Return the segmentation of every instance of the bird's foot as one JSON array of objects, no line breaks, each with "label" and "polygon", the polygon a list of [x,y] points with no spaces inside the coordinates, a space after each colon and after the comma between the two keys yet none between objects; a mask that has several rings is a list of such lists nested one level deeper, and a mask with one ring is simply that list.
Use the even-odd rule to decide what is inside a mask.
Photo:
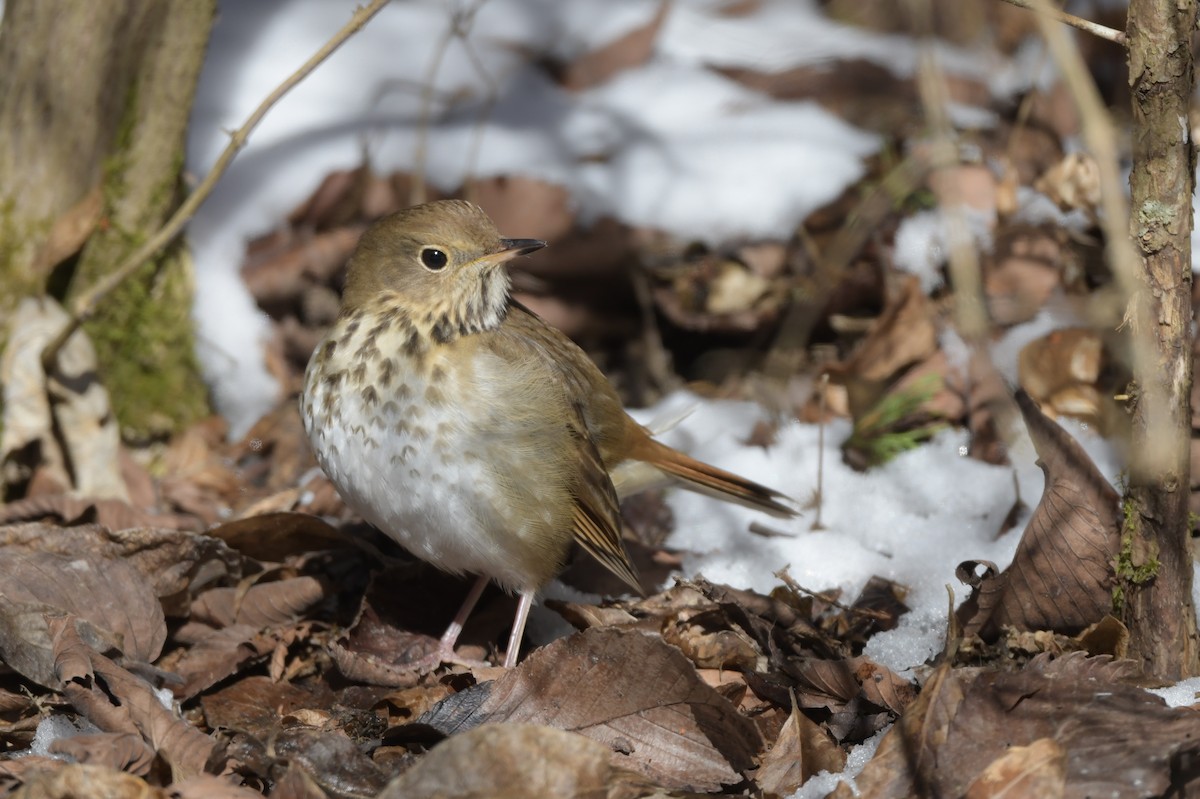
[{"label": "bird's foot", "polygon": [[443,665],[459,666],[471,670],[490,668],[495,668],[495,665],[484,660],[471,658],[460,655],[455,649],[454,644],[443,641],[439,641],[438,645],[427,654],[414,660],[406,661],[405,667],[423,675],[435,671]]}]

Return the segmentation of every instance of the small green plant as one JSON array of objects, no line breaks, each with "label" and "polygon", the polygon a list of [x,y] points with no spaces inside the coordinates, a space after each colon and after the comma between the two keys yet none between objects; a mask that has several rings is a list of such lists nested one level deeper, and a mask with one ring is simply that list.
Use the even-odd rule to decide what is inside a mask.
[{"label": "small green plant", "polygon": [[917,411],[942,388],[942,379],[932,374],[920,378],[904,390],[889,393],[880,399],[872,409],[856,421],[853,433],[844,446],[862,454],[867,465],[874,466],[885,464],[900,454],[915,448],[932,437],[947,426],[945,422],[916,420]]}]

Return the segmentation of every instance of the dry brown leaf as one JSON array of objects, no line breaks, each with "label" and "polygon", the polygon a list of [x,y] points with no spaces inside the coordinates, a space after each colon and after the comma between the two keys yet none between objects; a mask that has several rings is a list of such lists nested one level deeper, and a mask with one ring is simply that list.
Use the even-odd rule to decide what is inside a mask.
[{"label": "dry brown leaf", "polygon": [[730,628],[724,613],[718,609],[696,613],[685,612],[666,622],[661,630],[664,641],[678,648],[699,668],[709,668],[743,670],[757,670],[762,655],[755,643],[743,630]]},{"label": "dry brown leaf", "polygon": [[823,728],[819,726],[794,707],[775,743],[764,756],[755,780],[765,796],[780,797],[792,795],[807,779],[823,770],[832,773],[840,773],[845,769],[846,754]]},{"label": "dry brown leaf", "polygon": [[662,23],[672,3],[664,1],[659,3],[659,8],[652,18],[644,24],[564,65],[560,77],[563,87],[569,91],[581,91],[601,85],[622,72],[642,65],[652,56]]},{"label": "dry brown leaf", "polygon": [[526,237],[552,242],[569,234],[575,222],[569,190],[563,186],[524,176],[513,175],[470,180],[464,188],[464,195],[480,206],[494,221],[497,228],[505,235]]},{"label": "dry brown leaf", "polygon": [[913,365],[926,361],[938,351],[937,332],[933,309],[915,277],[909,276],[903,279],[899,290],[889,300],[882,314],[872,325],[867,335],[852,356],[841,364],[828,366],[829,374],[847,387],[850,412],[854,419],[859,419],[874,407],[891,382]]},{"label": "dry brown leaf", "polygon": [[52,524],[30,523],[0,527],[0,551],[17,548],[54,553],[66,557],[124,561],[134,568],[151,585],[155,596],[163,600],[167,615],[184,615],[190,601],[187,592],[199,590],[209,583],[222,579],[239,579],[243,560],[220,541],[210,537],[183,531],[143,528],[112,530],[93,524],[62,527]]},{"label": "dry brown leaf", "polygon": [[928,177],[929,186],[936,198],[938,207],[960,207],[965,206],[994,218],[997,207],[997,180],[990,167],[980,164],[961,163],[952,166],[939,168],[932,171]]},{"label": "dry brown leaf", "polygon": [[857,657],[852,662],[856,663],[855,676],[861,686],[861,696],[873,704],[900,715],[917,696],[917,687],[910,681],[902,678],[891,670],[864,657]]},{"label": "dry brown leaf", "polygon": [[276,638],[249,625],[231,625],[215,631],[203,625],[193,625],[178,632],[175,637],[186,642],[185,633],[192,643],[178,658],[166,659],[164,665],[183,680],[183,684],[169,686],[178,700],[186,700],[237,672],[249,663],[270,654],[276,647]]},{"label": "dry brown leaf", "polygon": [[176,776],[185,777],[201,773],[217,748],[216,742],[165,708],[149,685],[94,650],[82,641],[69,617],[59,617],[49,621],[64,696],[80,714],[104,731],[137,733],[166,758]]},{"label": "dry brown leaf", "polygon": [[264,676],[248,676],[200,699],[208,728],[246,732],[265,741],[281,729],[281,718],[305,708],[328,707],[334,701],[330,691],[273,681]]},{"label": "dry brown leaf", "polygon": [[6,600],[0,604],[0,657],[26,677],[48,687],[58,687],[54,672],[53,647],[45,616],[71,614],[88,625],[87,639],[104,649],[117,648],[129,659],[150,663],[158,657],[167,635],[162,608],[152,589],[139,572],[126,561],[85,552],[72,556],[5,546],[0,551],[6,567],[0,571],[0,595]]},{"label": "dry brown leaf", "polygon": [[692,256],[686,253],[672,257],[664,256],[669,266],[658,270],[663,276],[653,287],[651,293],[658,308],[674,323],[685,329],[703,332],[743,333],[758,330],[778,318],[789,291],[789,282],[781,276],[774,279],[764,278],[737,260],[735,254],[724,252],[715,252]]},{"label": "dry brown leaf", "polygon": [[276,780],[272,795],[281,799],[327,799],[328,795],[305,769],[297,763],[287,762],[283,775]]},{"label": "dry brown leaf", "polygon": [[611,291],[614,276],[624,273],[636,252],[632,231],[624,224],[610,217],[603,217],[585,229],[577,227],[544,250],[544,260],[522,259],[519,267],[520,271],[547,280],[589,280],[594,282],[589,286],[590,291],[603,290]]},{"label": "dry brown leaf", "polygon": [[558,613],[566,621],[579,630],[595,627],[636,626],[640,620],[624,608],[575,603],[549,599],[544,602],[546,607]]},{"label": "dry brown leaf", "polygon": [[78,735],[53,741],[48,748],[49,753],[64,755],[76,762],[102,766],[144,777],[150,772],[155,760],[155,753],[138,734],[126,732]]},{"label": "dry brown leaf", "polygon": [[302,728],[282,730],[271,742],[271,754],[276,758],[301,765],[315,783],[332,796],[345,797],[376,797],[387,783],[387,775],[341,731],[321,731]]},{"label": "dry brown leaf", "polygon": [[1034,182],[1033,187],[1045,194],[1065,211],[1082,209],[1094,214],[1101,201],[1100,170],[1095,158],[1082,151],[1069,153]]},{"label": "dry brown leaf", "polygon": [[1071,416],[1095,424],[1101,424],[1105,417],[1104,398],[1097,385],[1106,363],[1103,341],[1097,332],[1086,328],[1069,328],[1054,331],[1028,344],[1021,350],[1018,365],[1019,383],[1050,416]]},{"label": "dry brown leaf", "polygon": [[965,799],[1016,799],[1023,797],[1042,799],[1061,799],[1065,792],[1067,755],[1061,745],[1051,738],[1041,738],[1026,746],[1013,746],[994,761],[974,780],[965,793]]},{"label": "dry brown leaf", "polygon": [[1071,636],[1111,613],[1114,578],[1111,565],[1119,550],[1120,498],[1076,441],[1042,412],[1024,391],[1015,395],[1046,476],[1046,488],[1018,546],[1011,565],[999,575],[983,577],[971,597],[957,612],[965,634],[992,640],[1004,625],[1023,630],[1050,630]]},{"label": "dry brown leaf", "polygon": [[[234,784],[229,778],[209,775],[200,775],[171,783],[170,799],[261,799],[262,793]],[[286,796],[281,793],[280,797]]]},{"label": "dry brown leaf", "polygon": [[409,770],[388,785],[378,799],[526,799],[530,797],[554,797],[562,799],[598,799],[609,795],[608,790],[616,777],[608,747],[579,734],[530,723],[487,724],[452,737],[436,747]]},{"label": "dry brown leaf", "polygon": [[9,503],[0,506],[0,525],[52,518],[66,525],[94,523],[106,528],[117,530],[138,527],[156,527],[164,529],[199,531],[203,526],[199,518],[181,514],[159,514],[142,511],[122,500],[83,498],[61,493],[35,496]]},{"label": "dry brown leaf", "polygon": [[193,602],[191,616],[194,621],[216,627],[243,625],[261,629],[293,624],[304,616],[306,611],[327,597],[329,589],[321,580],[307,575],[272,582],[255,584],[244,590],[240,588],[215,588],[204,592]]},{"label": "dry brown leaf", "polygon": [[64,760],[28,753],[18,758],[0,759],[0,793],[6,797],[11,796],[15,788],[25,781],[36,778],[40,779],[52,772],[68,765]]},{"label": "dry brown leaf", "polygon": [[299,307],[304,291],[312,284],[331,282],[344,266],[365,228],[365,224],[334,228],[326,232],[306,235],[290,235],[283,238],[272,236],[251,243],[249,256],[242,268],[242,275],[248,289],[259,305],[270,312],[286,307]]},{"label": "dry brown leaf", "polygon": [[708,791],[739,782],[763,744],[753,723],[739,714],[728,701],[701,680],[683,654],[656,637],[613,629],[590,629],[555,642],[533,653],[522,665],[492,682],[455,694],[418,721],[448,734],[492,722],[533,722],[579,732],[610,747],[620,755],[613,762],[664,785],[683,790]]},{"label": "dry brown leaf", "polygon": [[998,236],[992,256],[984,258],[984,290],[990,317],[995,323],[1007,326],[1029,321],[1042,309],[1050,297],[1062,284],[1062,246],[1054,235],[1038,229],[1014,226]]},{"label": "dry brown leaf", "polygon": [[[391,651],[383,655],[357,647],[352,648],[343,641],[332,642],[329,647],[329,653],[339,672],[348,679],[372,685],[396,688],[407,688],[415,685],[420,681],[421,673],[415,669],[394,663],[392,655],[402,662],[412,662],[430,651],[423,636],[401,633],[401,641],[398,647],[386,647],[386,640],[383,647]],[[395,628],[387,627],[383,629],[391,633]]]},{"label": "dry brown leaf", "polygon": [[930,776],[938,770],[938,752],[946,741],[948,727],[963,702],[965,669],[952,670],[948,665],[942,665],[928,680],[917,700],[908,706],[905,713],[881,741],[874,757],[866,765],[855,782],[861,799],[904,799],[914,795],[941,796],[928,790]]},{"label": "dry brown leaf", "polygon": [[[1065,753],[1066,782],[1062,795],[1069,797],[1110,796],[1119,799],[1161,795],[1173,788],[1186,795],[1196,776],[1186,764],[1200,753],[1200,715],[1190,710],[1168,708],[1162,700],[1129,682],[1137,665],[1074,653],[1054,659],[1038,655],[1022,671],[1007,673],[941,667],[892,732],[888,734],[856,782],[864,799],[907,796],[962,797],[986,768],[1015,746],[1028,747],[1043,739],[1052,739]],[[1039,775],[1037,750],[1028,755],[1029,779],[1053,778],[1053,770]],[[996,770],[1021,766],[1021,758]],[[1021,796],[1055,795],[1019,792]]]},{"label": "dry brown leaf", "polygon": [[86,195],[55,219],[45,240],[33,261],[32,271],[46,277],[59,264],[78,253],[101,221],[105,210],[105,193],[102,185],[98,182]]},{"label": "dry brown leaf", "polygon": [[287,222],[294,227],[305,227],[319,230],[336,227],[349,223],[359,216],[362,200],[372,173],[369,165],[363,164],[355,169],[330,171],[307,199],[288,215]]},{"label": "dry brown leaf", "polygon": [[811,658],[786,661],[782,670],[796,680],[797,700],[801,708],[823,708],[833,710],[840,709],[860,694],[862,687],[856,677],[854,664],[848,660],[828,660]]},{"label": "dry brown leaf", "polygon": [[26,782],[11,795],[13,799],[77,799],[81,797],[102,797],[106,799],[169,799],[168,793],[162,789],[150,786],[139,777],[102,766],[82,764],[62,764],[58,768],[27,774]]},{"label": "dry brown leaf", "polygon": [[246,556],[265,563],[283,562],[289,557],[303,552],[343,548],[355,545],[350,536],[333,527],[321,519],[305,513],[279,512],[246,517],[223,523],[206,531],[208,535],[219,539]]}]

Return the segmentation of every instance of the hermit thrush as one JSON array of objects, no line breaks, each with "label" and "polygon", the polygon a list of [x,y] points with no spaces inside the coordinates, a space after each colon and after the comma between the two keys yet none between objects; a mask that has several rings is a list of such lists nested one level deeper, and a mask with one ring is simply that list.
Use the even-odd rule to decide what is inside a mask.
[{"label": "hermit thrush", "polygon": [[691,458],[660,443],[626,414],[615,390],[580,348],[511,298],[505,262],[543,247],[542,241],[502,238],[491,220],[473,203],[442,200],[395,213],[367,229],[350,261],[339,318],[309,360],[301,403],[303,421],[319,462],[350,507],[417,556],[448,572],[480,577],[428,663],[452,660],[458,633],[489,579],[521,595],[504,665],[513,667],[533,597],[563,566],[573,541],[637,591],[640,586],[620,540],[618,497],[657,482],[671,482],[781,516],[793,515],[775,491]]}]

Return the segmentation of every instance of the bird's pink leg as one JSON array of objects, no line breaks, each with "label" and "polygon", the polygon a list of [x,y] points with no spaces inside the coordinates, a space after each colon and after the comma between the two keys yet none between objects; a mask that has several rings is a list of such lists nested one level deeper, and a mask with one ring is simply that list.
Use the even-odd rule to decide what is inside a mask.
[{"label": "bird's pink leg", "polygon": [[468,618],[489,583],[488,577],[480,576],[473,585],[458,612],[441,637],[437,653],[447,659],[447,663],[453,661],[448,658],[453,658],[456,644]]},{"label": "bird's pink leg", "polygon": [[456,644],[467,620],[489,582],[488,578],[481,576],[476,580],[456,615],[439,640],[438,646],[430,653],[405,665],[422,674],[435,670],[443,663],[457,664],[470,668],[485,667],[489,664],[459,657],[455,651]]},{"label": "bird's pink leg", "polygon": [[534,596],[534,591],[523,591],[520,595],[517,611],[508,643],[504,665],[507,670],[516,666],[521,642]]}]

